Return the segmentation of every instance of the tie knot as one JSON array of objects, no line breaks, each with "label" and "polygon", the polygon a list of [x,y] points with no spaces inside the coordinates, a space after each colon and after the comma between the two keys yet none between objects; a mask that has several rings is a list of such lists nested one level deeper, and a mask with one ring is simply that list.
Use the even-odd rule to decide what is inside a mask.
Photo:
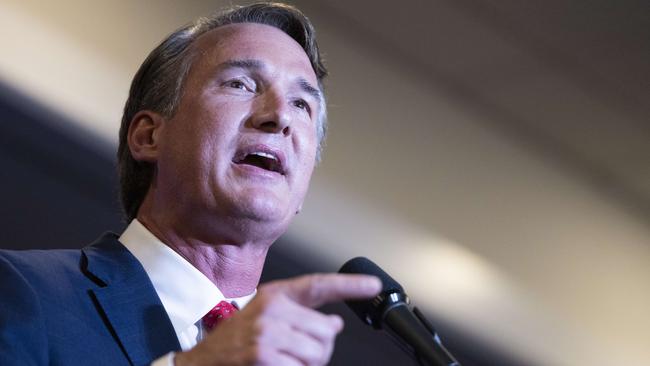
[{"label": "tie knot", "polygon": [[202,318],[203,324],[205,328],[209,331],[211,330],[221,322],[233,316],[238,310],[238,309],[229,302],[225,301],[221,301]]}]

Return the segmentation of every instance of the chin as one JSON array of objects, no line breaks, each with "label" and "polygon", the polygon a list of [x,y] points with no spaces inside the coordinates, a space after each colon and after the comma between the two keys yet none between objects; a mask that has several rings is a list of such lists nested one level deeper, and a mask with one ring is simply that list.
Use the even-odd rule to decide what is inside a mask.
[{"label": "chin", "polygon": [[242,216],[246,217],[251,220],[262,223],[265,222],[284,222],[291,211],[288,202],[280,199],[274,195],[267,192],[257,192],[254,194],[248,194],[243,200],[239,201],[238,210]]}]

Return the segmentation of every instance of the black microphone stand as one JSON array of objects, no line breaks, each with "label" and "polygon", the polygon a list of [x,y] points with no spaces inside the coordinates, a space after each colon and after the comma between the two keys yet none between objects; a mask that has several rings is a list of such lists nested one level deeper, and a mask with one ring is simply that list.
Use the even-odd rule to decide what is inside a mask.
[{"label": "black microphone stand", "polygon": [[383,315],[383,326],[397,343],[405,350],[422,366],[462,366],[443,345],[432,324],[427,320],[419,309],[415,307],[411,310],[408,305],[409,301],[408,297],[402,293],[392,293],[385,296],[379,296],[379,301],[388,306],[384,308]]},{"label": "black microphone stand", "polygon": [[[460,364],[446,348],[442,343],[441,340],[432,324],[428,321],[417,307],[413,307],[413,312],[418,319],[422,324],[430,333],[442,352],[444,353],[447,359],[445,365],[448,366],[461,366]],[[426,365],[421,358],[416,352],[415,357],[422,366]]]}]

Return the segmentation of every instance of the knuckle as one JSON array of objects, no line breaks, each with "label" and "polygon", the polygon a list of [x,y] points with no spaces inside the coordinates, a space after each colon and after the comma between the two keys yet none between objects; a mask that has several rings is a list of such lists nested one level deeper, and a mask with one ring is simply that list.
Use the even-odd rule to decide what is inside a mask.
[{"label": "knuckle", "polygon": [[323,341],[328,344],[334,344],[337,335],[336,331],[331,328],[329,328],[327,332],[326,331],[324,335],[322,338]]},{"label": "knuckle", "polygon": [[314,348],[312,360],[312,364],[319,365],[325,364],[327,361],[326,347],[325,345],[317,344]]},{"label": "knuckle", "polygon": [[273,321],[267,317],[260,317],[255,321],[254,328],[254,334],[256,335],[256,339],[263,339],[264,335],[273,329]]},{"label": "knuckle", "polygon": [[335,315],[330,315],[327,317],[327,321],[333,337],[334,337],[342,330],[344,326],[344,322],[342,318],[338,315],[334,314]]},{"label": "knuckle", "polygon": [[257,365],[259,364],[264,365],[269,364],[272,358],[271,351],[267,347],[259,346],[261,345],[256,345],[251,353],[251,358],[248,360],[248,364],[252,364]]},{"label": "knuckle", "polygon": [[335,343],[335,336],[330,339],[326,340],[323,341],[322,346],[322,351],[320,354],[319,364],[321,365],[325,365],[330,361],[333,351]]},{"label": "knuckle", "polygon": [[323,273],[314,273],[308,277],[309,281],[312,286],[319,286],[323,283],[327,281],[328,275]]},{"label": "knuckle", "polygon": [[322,362],[324,355],[323,356],[324,350],[320,345],[310,344],[306,344],[302,343],[302,350],[300,358],[308,365],[318,365]]},{"label": "knuckle", "polygon": [[306,294],[308,298],[315,301],[322,298],[324,293],[325,288],[323,284],[324,284],[324,274],[316,274],[309,277],[308,281]]},{"label": "knuckle", "polygon": [[295,302],[291,300],[288,296],[282,294],[277,296],[274,300],[270,305],[271,310],[277,315],[290,311],[295,307]]},{"label": "knuckle", "polygon": [[275,292],[273,288],[267,287],[258,290],[256,297],[257,302],[263,305],[267,304],[273,297]]},{"label": "knuckle", "polygon": [[257,296],[257,302],[258,310],[260,314],[266,314],[272,309],[277,306],[277,302],[280,301],[281,296],[279,292],[275,291],[260,291]]}]

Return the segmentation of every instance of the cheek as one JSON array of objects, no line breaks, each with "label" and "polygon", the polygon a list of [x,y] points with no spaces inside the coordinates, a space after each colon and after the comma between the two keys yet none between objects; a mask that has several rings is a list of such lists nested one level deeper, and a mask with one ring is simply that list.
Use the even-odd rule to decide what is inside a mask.
[{"label": "cheek", "polygon": [[311,154],[308,156],[304,156],[299,166],[299,170],[295,184],[296,199],[301,203],[307,191],[310,183],[311,178],[315,165],[315,155]]},{"label": "cheek", "polygon": [[177,179],[187,180],[183,184],[199,185],[210,174],[209,170],[214,164],[214,158],[217,138],[209,134],[210,128],[203,120],[197,119],[192,120],[184,120],[172,121],[176,124],[167,137],[166,141],[167,145],[164,153],[167,160],[173,162],[169,168],[172,170],[166,172]]},{"label": "cheek", "polygon": [[293,132],[295,137],[293,142],[295,151],[299,153],[302,159],[302,160],[306,160],[315,159],[317,148],[318,142],[317,133],[315,125],[311,121],[306,123],[302,124]]},{"label": "cheek", "polygon": [[300,157],[300,171],[301,183],[305,186],[304,189],[306,191],[308,185],[316,162],[317,140],[315,129],[312,129],[305,131],[304,138],[300,141],[296,147],[298,153]]}]

